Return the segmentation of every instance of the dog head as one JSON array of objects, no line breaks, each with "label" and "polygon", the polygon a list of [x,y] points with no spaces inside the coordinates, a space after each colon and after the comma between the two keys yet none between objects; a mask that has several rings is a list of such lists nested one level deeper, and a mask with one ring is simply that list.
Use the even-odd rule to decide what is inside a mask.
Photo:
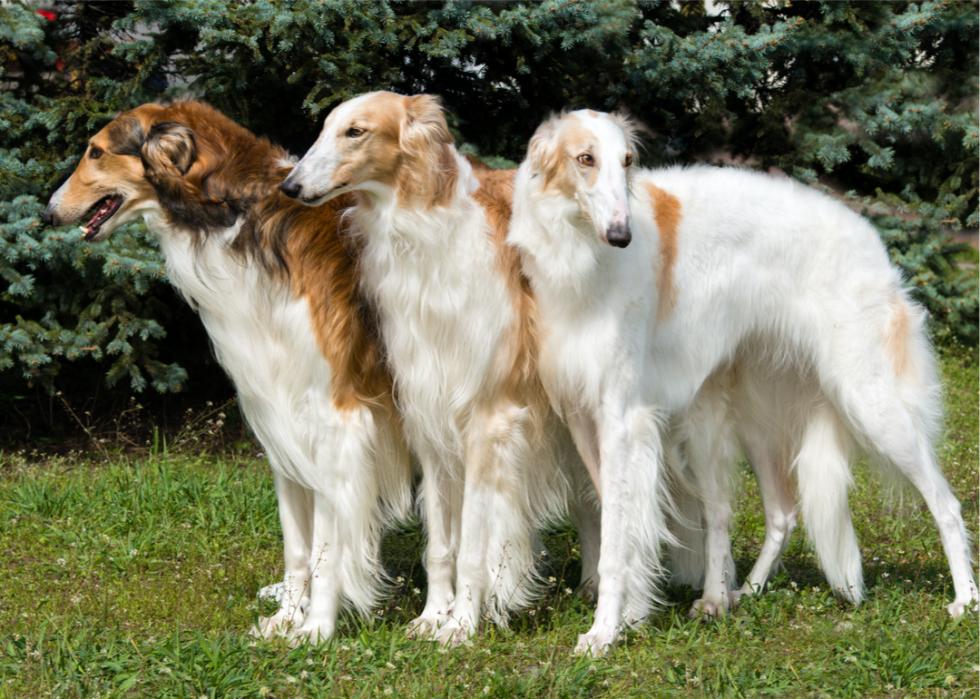
[{"label": "dog head", "polygon": [[631,241],[628,199],[632,163],[635,158],[637,129],[629,118],[622,115],[580,110],[553,117],[540,126],[530,141],[525,162],[538,195],[563,198],[575,204],[571,209],[580,221],[592,229],[601,242],[617,247],[626,247]]},{"label": "dog head", "polygon": [[147,213],[158,212],[173,224],[198,230],[231,225],[237,217],[236,198],[217,171],[227,152],[235,152],[228,144],[242,129],[215,110],[199,102],[182,102],[171,105],[147,104],[120,115],[90,139],[82,160],[71,175],[51,197],[43,218],[52,226],[81,221],[85,240],[103,239],[119,226]]},{"label": "dog head", "polygon": [[424,206],[438,205],[453,192],[458,167],[451,135],[438,99],[429,95],[403,96],[388,92],[375,92],[359,96],[341,104],[328,115],[318,139],[281,185],[282,192],[309,205],[318,205],[346,192],[365,192],[383,196],[393,192],[401,203],[416,203]]}]

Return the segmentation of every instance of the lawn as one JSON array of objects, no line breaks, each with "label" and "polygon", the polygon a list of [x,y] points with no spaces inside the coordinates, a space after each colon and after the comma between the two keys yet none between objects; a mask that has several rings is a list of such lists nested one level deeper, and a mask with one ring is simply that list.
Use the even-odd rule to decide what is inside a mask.
[{"label": "lawn", "polygon": [[[385,541],[386,562],[397,586],[373,620],[346,619],[333,642],[316,648],[253,640],[246,632],[262,609],[255,592],[281,575],[279,532],[270,473],[253,449],[243,448],[216,456],[157,449],[134,455],[93,453],[54,458],[22,453],[0,453],[0,560],[3,566],[0,612],[0,697],[127,695],[152,696],[482,696],[819,695],[978,695],[978,629],[976,612],[954,623],[943,608],[953,595],[936,528],[917,496],[909,495],[901,506],[885,504],[881,487],[861,464],[851,501],[864,556],[869,599],[855,610],[833,598],[801,533],[797,532],[769,592],[745,602],[729,617],[712,623],[688,619],[686,612],[695,595],[688,590],[671,590],[670,603],[602,660],[570,656],[577,634],[588,628],[591,607],[570,592],[579,572],[574,537],[567,529],[549,533],[546,569],[554,585],[538,607],[516,617],[508,630],[488,630],[467,646],[450,650],[405,638],[403,626],[421,610],[424,586],[418,527],[392,533]],[[942,464],[964,506],[964,516],[975,537],[978,511],[978,373],[976,360],[953,356],[943,359],[947,404],[946,437],[940,449]],[[744,473],[734,538],[740,575],[746,574],[763,538],[762,516],[754,481]]]}]

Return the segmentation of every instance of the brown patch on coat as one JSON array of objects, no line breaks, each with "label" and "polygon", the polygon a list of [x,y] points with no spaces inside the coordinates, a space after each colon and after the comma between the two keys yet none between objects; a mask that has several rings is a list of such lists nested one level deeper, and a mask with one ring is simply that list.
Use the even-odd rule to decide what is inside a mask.
[{"label": "brown patch on coat", "polygon": [[480,185],[472,197],[482,208],[488,224],[490,237],[497,253],[497,269],[506,281],[515,316],[515,322],[497,360],[497,379],[479,410],[481,419],[488,432],[477,436],[472,455],[475,468],[474,477],[499,490],[513,490],[514,481],[491,466],[497,462],[497,453],[514,438],[512,430],[529,430],[527,437],[532,443],[542,439],[550,408],[537,368],[536,305],[529,280],[523,273],[519,252],[506,241],[512,211],[513,189],[516,170],[497,170],[481,167],[473,171]]},{"label": "brown patch on coat", "polygon": [[[324,126],[324,133],[320,136],[334,139],[333,148],[338,161],[331,180],[326,185],[326,191],[374,180],[395,188],[401,161],[401,148],[400,143],[402,124],[406,118],[404,97],[390,92],[376,92],[364,96],[353,109],[344,110],[345,117],[342,121],[329,116]],[[360,130],[365,134],[358,138],[349,138],[346,133],[353,128]]]},{"label": "brown patch on coat", "polygon": [[676,288],[673,278],[678,250],[678,228],[681,217],[681,203],[677,197],[649,182],[644,184],[648,193],[660,240],[660,263],[657,272],[657,283],[658,297],[657,320],[663,320],[669,315],[676,301]]},{"label": "brown patch on coat", "polygon": [[568,198],[575,198],[578,185],[576,158],[583,153],[588,153],[596,157],[596,165],[585,169],[584,173],[589,187],[594,185],[601,165],[595,152],[595,136],[573,117],[567,116],[556,117],[542,125],[531,139],[528,149],[533,171],[542,177],[542,190],[552,190]]},{"label": "brown patch on coat", "polygon": [[899,299],[891,303],[891,314],[885,334],[885,349],[891,360],[895,375],[905,374],[908,364],[909,315],[907,305]]},{"label": "brown patch on coat", "polygon": [[[290,285],[294,294],[308,300],[313,328],[319,348],[332,369],[331,399],[341,411],[369,404],[392,410],[391,379],[385,365],[373,317],[358,290],[358,251],[341,227],[342,211],[353,202],[346,196],[312,209],[282,195],[278,187],[290,170],[285,150],[257,137],[205,103],[189,101],[168,105],[148,104],[121,115],[92,139],[92,143],[107,152],[94,162],[85,157],[70,179],[66,196],[81,202],[76,218],[108,191],[131,191],[141,200],[156,199],[169,223],[177,228],[171,235],[187,233],[202,243],[207,236],[240,220],[240,230],[230,247],[247,262],[259,265],[268,276]],[[144,139],[137,149],[135,142],[141,132]]]},{"label": "brown patch on coat", "polygon": [[[324,127],[324,135],[333,139],[333,149],[338,160],[331,181],[326,184],[326,191],[369,181],[376,181],[393,187],[400,205],[428,209],[449,204],[454,195],[458,172],[453,139],[438,97],[424,94],[405,96],[383,90],[366,95],[337,114],[343,114],[343,120],[329,116]],[[345,135],[351,127],[366,133],[360,138],[349,138]]]},{"label": "brown patch on coat", "polygon": [[453,138],[447,124],[442,106],[435,96],[422,94],[404,98],[404,118],[401,124],[400,144],[401,158],[396,185],[396,193],[400,204],[419,206],[425,209],[447,206],[454,199],[458,173],[458,169]]},{"label": "brown patch on coat", "polygon": [[483,208],[497,254],[498,269],[506,280],[517,322],[512,332],[504,362],[504,379],[498,395],[514,404],[531,408],[532,423],[537,429],[541,426],[547,406],[547,399],[537,371],[537,354],[536,305],[529,279],[524,275],[518,250],[506,242],[512,211],[514,180],[517,170],[497,170],[482,168],[474,171],[480,186],[473,195],[474,200]]}]

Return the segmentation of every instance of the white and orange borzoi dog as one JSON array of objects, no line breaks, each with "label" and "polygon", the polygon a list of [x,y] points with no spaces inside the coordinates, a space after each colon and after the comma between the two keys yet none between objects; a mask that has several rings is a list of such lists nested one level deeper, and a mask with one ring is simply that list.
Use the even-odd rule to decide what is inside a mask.
[{"label": "white and orange borzoi dog", "polygon": [[142,217],[159,238],[172,283],[198,311],[212,341],[217,358],[233,380],[245,418],[263,446],[273,468],[284,540],[284,591],[278,612],[260,621],[258,631],[267,637],[281,632],[297,639],[321,640],[332,636],[342,602],[365,614],[377,600],[384,577],[378,555],[383,524],[406,515],[410,505],[411,473],[390,396],[390,382],[358,290],[355,255],[339,231],[341,202],[311,210],[283,197],[277,188],[291,166],[284,151],[255,136],[203,103],[180,102],[170,105],[147,104],[119,116],[93,137],[78,168],[51,198],[46,217],[54,224],[88,218],[82,229],[85,240],[103,239],[121,224]]},{"label": "white and orange borzoi dog", "polygon": [[[793,499],[785,484],[787,470],[795,469],[804,517],[823,566],[836,589],[857,602],[861,596],[860,558],[847,506],[850,448],[857,445],[904,475],[921,493],[937,523],[953,578],[955,597],[947,610],[958,617],[977,597],[961,508],[936,463],[933,446],[941,411],[938,378],[923,326],[924,312],[910,301],[873,227],[846,207],[798,184],[734,169],[698,168],[634,171],[631,129],[620,117],[583,110],[552,119],[538,128],[517,175],[510,242],[521,249],[538,305],[541,376],[553,405],[565,418],[601,492],[602,515],[598,605],[591,630],[579,638],[579,651],[602,652],[615,641],[635,599],[651,595],[648,573],[657,573],[664,515],[660,507],[663,426],[674,417],[694,427],[686,449],[704,499],[707,545],[705,593],[711,605],[726,604],[722,570],[730,559],[727,528],[730,505],[724,482],[730,469],[729,408],[762,485],[768,515],[792,514]],[[763,584],[781,543],[768,535],[751,587]]]},{"label": "white and orange borzoi dog", "polygon": [[[422,466],[428,588],[425,609],[412,625],[415,634],[457,644],[475,632],[485,608],[492,620],[503,623],[509,610],[527,604],[535,564],[534,528],[565,505],[566,480],[560,466],[571,459],[572,475],[588,486],[584,468],[574,458],[574,449],[551,410],[539,382],[535,361],[533,299],[521,274],[516,252],[506,244],[513,173],[476,169],[456,151],[439,102],[427,94],[408,97],[378,91],[342,103],[329,114],[318,139],[283,184],[283,191],[313,206],[352,191],[357,203],[347,214],[363,242],[361,261],[362,284],[377,313],[407,438]],[[591,577],[597,531],[577,499],[580,535],[583,539],[583,578]]]}]

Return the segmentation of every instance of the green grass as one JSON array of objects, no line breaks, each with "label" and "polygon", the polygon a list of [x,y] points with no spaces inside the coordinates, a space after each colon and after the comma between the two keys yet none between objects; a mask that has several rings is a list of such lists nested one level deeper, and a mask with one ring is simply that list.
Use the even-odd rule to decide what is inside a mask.
[{"label": "green grass", "polygon": [[[897,510],[885,507],[880,487],[860,466],[851,502],[864,556],[869,598],[859,609],[850,608],[832,597],[799,531],[770,590],[719,622],[692,621],[685,616],[694,593],[671,590],[671,603],[605,658],[596,660],[570,656],[577,634],[589,627],[590,607],[567,591],[577,578],[577,551],[570,531],[549,534],[548,572],[554,579],[551,593],[533,611],[516,616],[509,630],[489,629],[467,646],[449,651],[404,637],[403,626],[421,610],[424,584],[417,527],[387,537],[385,562],[400,582],[387,604],[370,623],[348,618],[330,645],[292,649],[280,642],[256,642],[245,633],[261,610],[255,590],[279,577],[281,569],[278,523],[269,469],[244,451],[220,457],[159,454],[140,457],[34,459],[24,454],[0,454],[0,697],[124,695],[155,696],[510,696],[791,695],[863,696],[939,694],[978,695],[978,633],[976,613],[954,623],[944,612],[952,591],[936,529],[916,496]],[[947,393],[947,435],[941,447],[942,464],[963,504],[967,524],[976,535],[978,491],[978,386],[975,360],[951,357],[942,361]],[[762,540],[762,519],[754,481],[744,475],[734,539],[740,574],[745,575]]]}]

